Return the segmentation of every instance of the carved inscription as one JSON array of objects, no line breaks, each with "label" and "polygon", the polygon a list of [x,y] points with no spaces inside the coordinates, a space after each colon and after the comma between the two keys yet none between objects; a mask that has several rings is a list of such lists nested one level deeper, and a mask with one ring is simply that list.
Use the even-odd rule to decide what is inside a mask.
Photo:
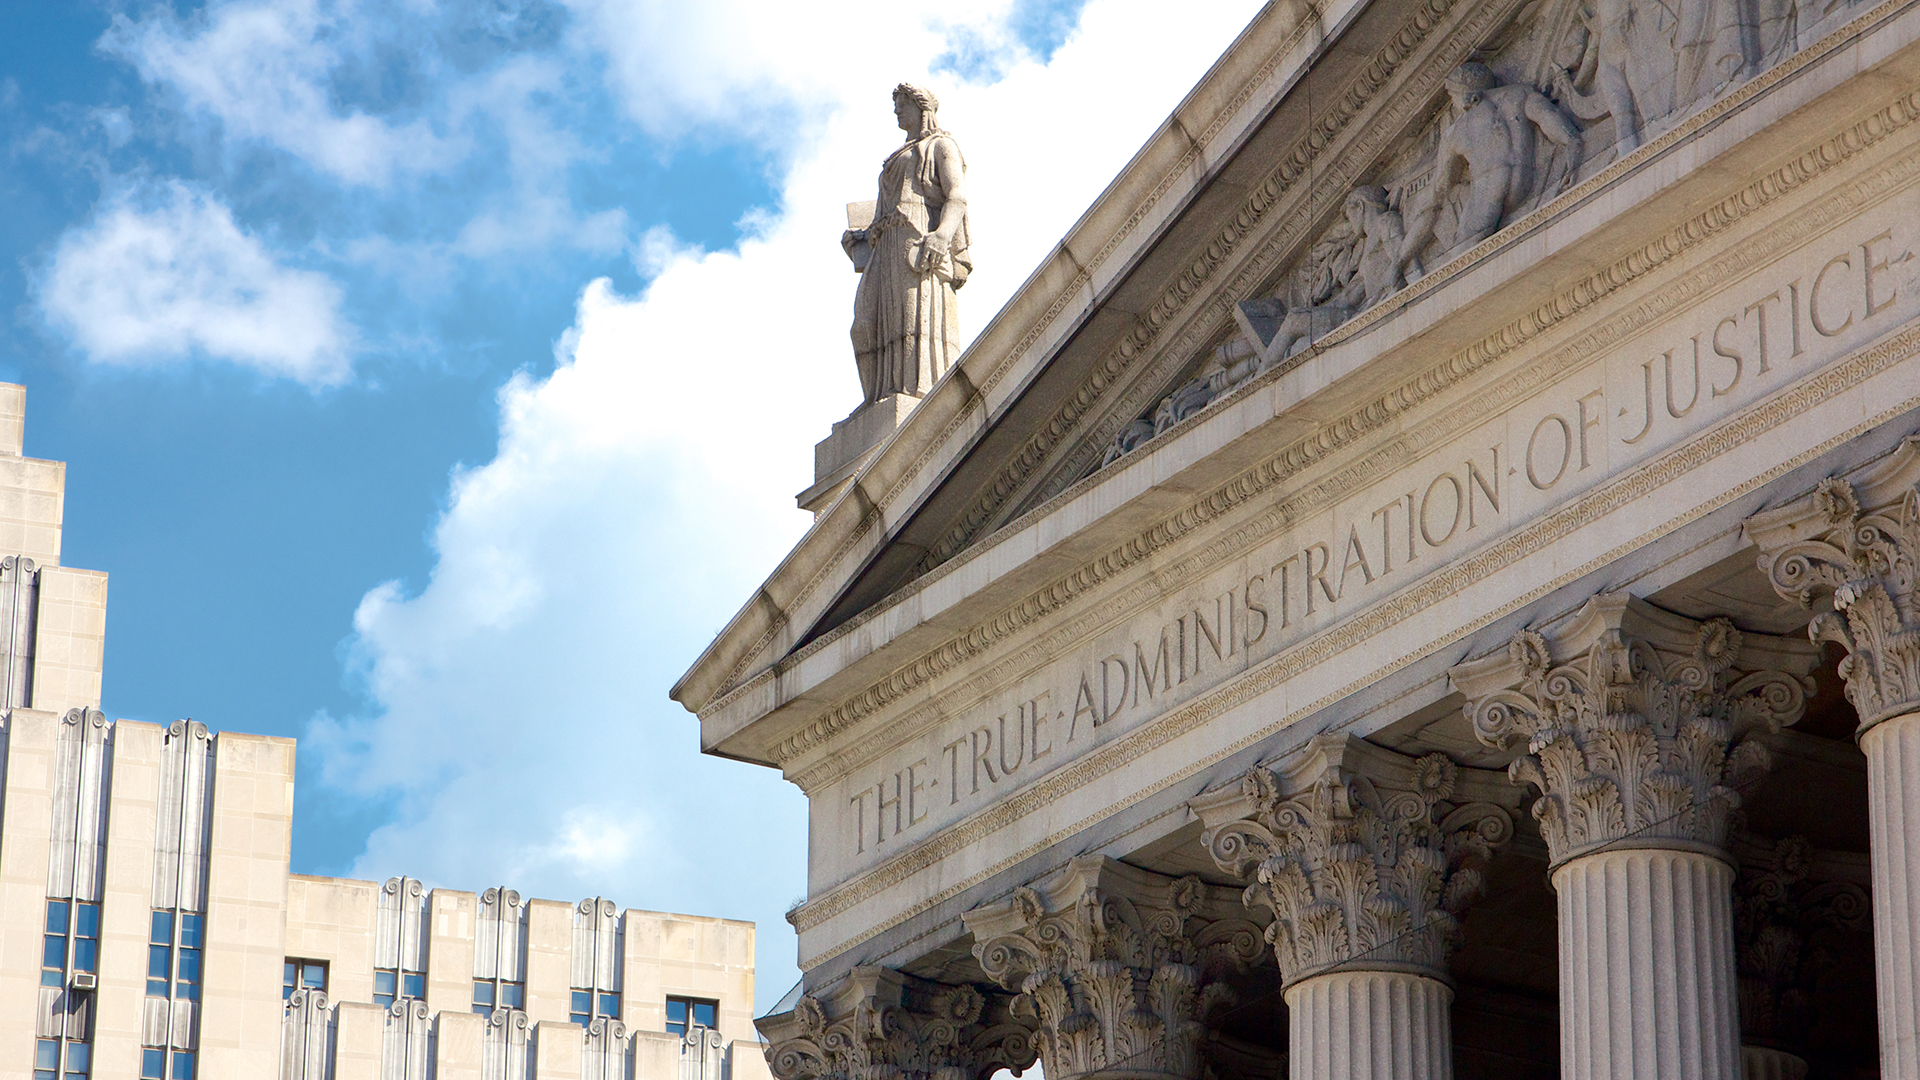
[{"label": "carved inscription", "polygon": [[890,856],[1124,731],[1135,727],[1567,501],[1920,315],[1920,200],[1911,191],[1567,374],[1399,473],[1344,499],[1186,591],[1171,596],[839,781],[814,795],[814,860],[838,864],[836,878]]}]

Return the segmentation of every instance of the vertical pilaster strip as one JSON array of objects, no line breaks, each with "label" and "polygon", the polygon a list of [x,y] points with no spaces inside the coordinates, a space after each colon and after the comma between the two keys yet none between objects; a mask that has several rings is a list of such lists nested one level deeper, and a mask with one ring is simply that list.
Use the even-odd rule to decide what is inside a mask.
[{"label": "vertical pilaster strip", "polygon": [[1284,993],[1290,1016],[1289,1073],[1292,1080],[1447,1080],[1452,1076],[1451,989],[1437,978],[1408,972],[1356,970],[1328,972],[1297,982]]},{"label": "vertical pilaster strip", "polygon": [[1883,1077],[1920,1076],[1920,713],[1911,713],[1877,723],[1860,736],[1860,745],[1868,760],[1869,812],[1872,878],[1872,914]]},{"label": "vertical pilaster strip", "polygon": [[1590,854],[1563,864],[1553,875],[1561,932],[1560,969],[1562,1075],[1570,1080],[1633,1080],[1641,1077],[1729,1080],[1740,1075],[1739,1033],[1732,950],[1731,867],[1719,858],[1701,853],[1663,849],[1631,849]]}]

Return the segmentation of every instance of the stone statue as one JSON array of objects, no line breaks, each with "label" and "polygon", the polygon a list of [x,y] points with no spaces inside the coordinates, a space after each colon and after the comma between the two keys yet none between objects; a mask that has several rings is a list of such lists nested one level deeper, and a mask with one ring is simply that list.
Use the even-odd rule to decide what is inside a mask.
[{"label": "stone statue", "polygon": [[[1457,113],[1440,137],[1431,178],[1412,216],[1394,268],[1420,275],[1419,253],[1434,239],[1437,214],[1455,185],[1466,184],[1453,244],[1440,261],[1466,250],[1496,232],[1503,222],[1544,191],[1562,191],[1572,180],[1583,151],[1582,136],[1571,118],[1543,94],[1525,85],[1502,85],[1485,65],[1473,61],[1461,65],[1445,81]],[[1545,184],[1536,181],[1537,135],[1542,135],[1562,149]]]},{"label": "stone statue", "polygon": [[860,273],[851,336],[866,403],[873,403],[894,394],[924,395],[959,355],[956,292],[971,271],[966,213],[965,162],[954,139],[936,124],[937,99],[927,90],[903,82],[893,90],[894,112],[907,140],[883,162],[871,224],[844,232],[841,242]]},{"label": "stone statue", "polygon": [[[1298,276],[1302,279],[1295,293],[1306,300],[1289,308],[1280,298],[1243,305],[1242,314],[1261,339],[1262,367],[1286,357],[1297,341],[1321,337],[1355,314],[1388,296],[1404,284],[1398,257],[1405,236],[1401,215],[1392,209],[1386,191],[1376,184],[1354,188],[1343,202],[1344,218],[1314,248]],[[1263,317],[1271,328],[1270,337],[1259,324]]]}]

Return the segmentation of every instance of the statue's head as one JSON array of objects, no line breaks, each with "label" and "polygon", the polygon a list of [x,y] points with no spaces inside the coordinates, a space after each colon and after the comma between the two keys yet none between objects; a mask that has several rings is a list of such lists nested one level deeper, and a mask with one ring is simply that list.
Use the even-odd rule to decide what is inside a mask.
[{"label": "statue's head", "polygon": [[897,85],[892,93],[896,117],[901,128],[911,137],[918,137],[934,129],[938,100],[929,90],[904,82]]},{"label": "statue's head", "polygon": [[1344,210],[1349,220],[1358,228],[1366,219],[1368,211],[1379,213],[1387,211],[1390,207],[1389,197],[1384,188],[1378,185],[1363,185],[1353,189],[1344,201]]},{"label": "statue's head", "polygon": [[1498,79],[1486,65],[1476,62],[1468,62],[1460,65],[1446,78],[1446,87],[1456,104],[1463,109],[1471,108],[1480,101],[1483,94],[1499,85]]}]

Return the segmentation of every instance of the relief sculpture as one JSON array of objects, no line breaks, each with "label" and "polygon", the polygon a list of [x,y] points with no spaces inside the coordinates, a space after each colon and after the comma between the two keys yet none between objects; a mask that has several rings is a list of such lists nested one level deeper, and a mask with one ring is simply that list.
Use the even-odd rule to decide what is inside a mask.
[{"label": "relief sculpture", "polygon": [[1209,352],[1199,369],[1113,440],[1100,463],[1105,466],[1373,306],[1658,135],[1731,88],[1806,46],[1837,26],[1861,0],[1539,0],[1446,78],[1444,102],[1369,170],[1374,179],[1345,195],[1341,214],[1299,257],[1268,294],[1241,301],[1234,310],[1237,333]]}]

